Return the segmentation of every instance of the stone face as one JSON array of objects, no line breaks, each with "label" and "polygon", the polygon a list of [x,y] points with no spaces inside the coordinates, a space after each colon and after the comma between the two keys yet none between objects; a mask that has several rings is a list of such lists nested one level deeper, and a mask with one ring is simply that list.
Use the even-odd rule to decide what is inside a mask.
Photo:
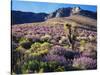
[{"label": "stone face", "polygon": [[71,15],[79,14],[81,10],[81,8],[79,7],[74,7],[73,9],[72,7]]},{"label": "stone face", "polygon": [[56,17],[66,17],[70,16],[71,10],[73,8],[67,7],[69,8],[60,8],[55,11],[54,12],[49,14],[46,18],[47,19],[53,18]]},{"label": "stone face", "polygon": [[96,17],[97,13],[96,12],[88,11],[89,10],[84,10],[79,7],[72,7],[74,8],[69,7],[67,8],[60,8],[55,11],[51,13],[47,16],[46,15],[45,20],[52,18],[64,17],[68,17],[74,15],[79,15],[89,17],[94,19],[98,18]]}]

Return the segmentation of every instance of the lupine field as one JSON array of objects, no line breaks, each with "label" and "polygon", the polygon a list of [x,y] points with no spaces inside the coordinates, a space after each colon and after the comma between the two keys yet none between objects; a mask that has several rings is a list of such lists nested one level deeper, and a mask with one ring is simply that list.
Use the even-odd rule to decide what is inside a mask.
[{"label": "lupine field", "polygon": [[85,25],[84,23],[84,25],[74,22],[76,23],[62,23],[64,22],[58,23],[50,22],[48,23],[42,22],[40,23],[29,23],[16,25],[12,25],[12,73],[20,74],[35,73],[55,72],[71,71],[80,70],[89,70],[96,69],[97,67],[97,35],[96,26]]}]

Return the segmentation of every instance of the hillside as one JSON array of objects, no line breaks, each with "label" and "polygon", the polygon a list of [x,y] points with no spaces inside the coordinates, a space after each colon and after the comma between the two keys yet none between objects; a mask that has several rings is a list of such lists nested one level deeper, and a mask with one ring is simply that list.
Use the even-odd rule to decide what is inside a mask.
[{"label": "hillside", "polygon": [[29,23],[36,22],[40,22],[45,20],[45,16],[49,15],[45,13],[37,13],[27,12],[15,11],[11,11],[11,12],[12,26],[14,24],[18,24]]}]

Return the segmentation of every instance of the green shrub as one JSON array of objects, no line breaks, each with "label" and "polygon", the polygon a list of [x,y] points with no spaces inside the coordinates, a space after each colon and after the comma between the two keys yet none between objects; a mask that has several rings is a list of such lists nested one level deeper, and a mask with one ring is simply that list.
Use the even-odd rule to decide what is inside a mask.
[{"label": "green shrub", "polygon": [[47,62],[40,62],[40,69],[43,69],[43,72],[48,72],[49,70],[49,66]]},{"label": "green shrub", "polygon": [[21,69],[22,71],[22,73],[26,73],[33,72],[34,74],[34,72],[39,70],[39,62],[36,60],[31,60],[33,61],[29,61],[23,65]]},{"label": "green shrub", "polygon": [[22,37],[23,38],[20,38],[19,42],[21,45],[21,43],[29,41],[28,38]]},{"label": "green shrub", "polygon": [[40,62],[40,68],[42,68],[44,72],[53,72],[57,69],[58,65],[58,63],[54,61],[55,62],[51,61],[53,62]]},{"label": "green shrub", "polygon": [[49,49],[51,47],[50,43],[46,42],[45,41],[42,45],[41,43],[41,49]]},{"label": "green shrub", "polygon": [[60,65],[56,62],[51,61],[53,62],[45,62],[41,61],[41,62],[37,60],[29,60],[29,61],[22,65],[21,70],[22,73],[37,73],[50,72],[56,72],[54,71],[58,72],[65,71],[65,67],[63,66],[58,66]]},{"label": "green shrub", "polygon": [[58,66],[58,68],[54,71],[58,72],[62,72],[66,70],[65,69],[64,66]]},{"label": "green shrub", "polygon": [[44,55],[42,54],[47,54],[49,50],[50,46],[51,45],[47,42],[45,42],[42,44],[38,42],[37,42],[33,44],[32,45],[30,49],[31,53],[30,55],[35,56]]},{"label": "green shrub", "polygon": [[41,43],[37,42],[31,45],[31,51],[33,51],[37,50],[41,47]]},{"label": "green shrub", "polygon": [[81,52],[85,50],[85,46],[86,42],[85,40],[81,40],[80,43],[80,50]]},{"label": "green shrub", "polygon": [[25,52],[25,49],[21,46],[20,46],[16,48],[16,51],[23,53]]}]

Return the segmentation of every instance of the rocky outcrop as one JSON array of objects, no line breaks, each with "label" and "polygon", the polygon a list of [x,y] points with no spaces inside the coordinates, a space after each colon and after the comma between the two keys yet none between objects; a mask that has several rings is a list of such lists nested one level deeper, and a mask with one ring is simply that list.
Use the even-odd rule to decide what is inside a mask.
[{"label": "rocky outcrop", "polygon": [[66,8],[60,8],[57,10],[49,14],[45,19],[48,19],[58,17],[68,17],[72,15],[79,15],[89,17],[95,19],[97,19],[97,12],[87,11],[89,10],[84,10],[79,7],[75,7],[71,8],[70,7]]},{"label": "rocky outcrop", "polygon": [[49,14],[45,19],[48,19],[56,17],[66,17],[70,16],[71,10],[73,8],[67,7],[69,8],[60,8],[57,10]]},{"label": "rocky outcrop", "polygon": [[79,7],[73,7],[71,11],[71,15],[73,15],[80,14],[81,8]]}]

